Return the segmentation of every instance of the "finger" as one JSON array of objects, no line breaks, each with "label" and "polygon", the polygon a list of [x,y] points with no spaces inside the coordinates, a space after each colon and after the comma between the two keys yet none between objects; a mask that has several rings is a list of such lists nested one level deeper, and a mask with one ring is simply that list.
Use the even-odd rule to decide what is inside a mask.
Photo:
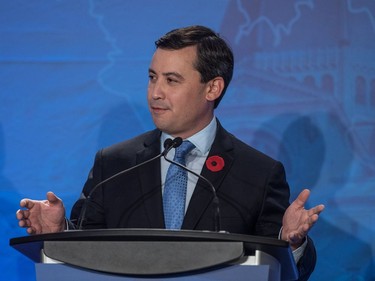
[{"label": "finger", "polygon": [[19,220],[27,219],[29,217],[30,213],[29,211],[25,210],[18,210],[16,213],[16,218]]},{"label": "finger", "polygon": [[316,209],[316,214],[320,214],[325,208],[326,207],[322,204],[319,205],[315,207]]},{"label": "finger", "polygon": [[315,214],[309,218],[310,220],[310,224],[311,226],[315,224],[318,220],[319,219],[319,215],[317,214]]},{"label": "finger", "polygon": [[323,210],[324,210],[325,206],[321,204],[319,205],[318,205],[308,210],[308,214],[309,216],[313,216],[315,214],[319,215]]},{"label": "finger", "polygon": [[21,219],[20,221],[19,219],[18,225],[21,227],[28,227],[30,223],[29,220],[25,219]]},{"label": "finger", "polygon": [[25,220],[19,220],[18,224],[20,228],[21,227],[25,227],[26,225]]},{"label": "finger", "polygon": [[30,211],[28,210],[20,210],[19,216],[22,217],[19,219],[25,219],[29,218],[30,214]]},{"label": "finger", "polygon": [[36,230],[32,227],[28,227],[30,228],[26,228],[28,229],[26,230],[28,234],[35,234],[36,232]]},{"label": "finger", "polygon": [[20,207],[24,208],[28,208],[29,209],[33,207],[34,205],[34,204],[33,200],[28,199],[24,198],[26,199],[22,199],[20,202]]},{"label": "finger", "polygon": [[317,221],[318,221],[319,215],[315,214],[307,218],[307,220],[306,223],[302,224],[301,227],[301,233],[305,233],[307,236],[307,234]]},{"label": "finger", "polygon": [[303,207],[307,201],[308,197],[309,199],[310,194],[310,190],[306,189],[304,189],[298,196],[295,201],[295,203],[301,207]]},{"label": "finger", "polygon": [[25,207],[26,203],[26,200],[28,199],[24,199],[20,200],[20,204],[19,202],[20,207],[23,207],[21,208]]},{"label": "finger", "polygon": [[59,202],[61,200],[52,192],[47,192],[47,199],[50,204],[55,204]]},{"label": "finger", "polygon": [[23,219],[24,217],[23,211],[22,210],[18,210],[16,213],[16,218],[19,220]]}]

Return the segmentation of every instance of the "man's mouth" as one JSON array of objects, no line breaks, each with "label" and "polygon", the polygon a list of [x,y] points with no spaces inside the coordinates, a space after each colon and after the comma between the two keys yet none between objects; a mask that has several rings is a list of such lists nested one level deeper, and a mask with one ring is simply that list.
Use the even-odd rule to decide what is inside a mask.
[{"label": "man's mouth", "polygon": [[157,113],[162,113],[168,110],[166,107],[158,106],[154,105],[151,105],[151,108],[152,112]]}]

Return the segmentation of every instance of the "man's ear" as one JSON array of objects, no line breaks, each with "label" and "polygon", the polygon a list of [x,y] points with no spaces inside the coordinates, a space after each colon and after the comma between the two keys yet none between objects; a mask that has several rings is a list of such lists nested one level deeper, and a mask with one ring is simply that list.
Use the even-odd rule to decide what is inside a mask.
[{"label": "man's ear", "polygon": [[206,94],[206,99],[210,101],[213,101],[220,97],[223,91],[225,83],[223,78],[221,77],[216,77],[208,82],[208,90]]}]

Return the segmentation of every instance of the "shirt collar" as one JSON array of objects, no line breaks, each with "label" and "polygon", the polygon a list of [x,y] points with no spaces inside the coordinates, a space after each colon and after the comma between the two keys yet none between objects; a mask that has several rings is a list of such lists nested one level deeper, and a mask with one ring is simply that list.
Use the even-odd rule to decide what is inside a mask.
[{"label": "shirt collar", "polygon": [[[213,118],[209,124],[204,128],[203,129],[187,139],[188,140],[195,145],[196,148],[193,150],[197,150],[203,155],[208,154],[209,151],[215,138],[217,126],[217,122],[215,117],[213,117]],[[162,132],[161,137],[161,144],[163,147],[164,141],[169,138],[173,139],[173,137],[168,134],[164,132]],[[165,148],[161,147],[162,151]]]}]

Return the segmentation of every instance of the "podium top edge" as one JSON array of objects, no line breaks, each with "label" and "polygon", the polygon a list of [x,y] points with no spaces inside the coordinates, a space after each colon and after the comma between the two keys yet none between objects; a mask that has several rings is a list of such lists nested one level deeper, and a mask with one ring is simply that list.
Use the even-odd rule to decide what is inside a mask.
[{"label": "podium top edge", "polygon": [[256,236],[223,232],[202,231],[192,230],[176,230],[154,229],[91,229],[89,230],[70,230],[62,232],[33,235],[18,237],[10,239],[10,245],[13,246],[25,243],[47,241],[75,241],[73,240],[88,241],[226,241],[241,242],[255,244],[274,246],[284,248],[289,248],[289,242],[278,239],[260,236]]}]

